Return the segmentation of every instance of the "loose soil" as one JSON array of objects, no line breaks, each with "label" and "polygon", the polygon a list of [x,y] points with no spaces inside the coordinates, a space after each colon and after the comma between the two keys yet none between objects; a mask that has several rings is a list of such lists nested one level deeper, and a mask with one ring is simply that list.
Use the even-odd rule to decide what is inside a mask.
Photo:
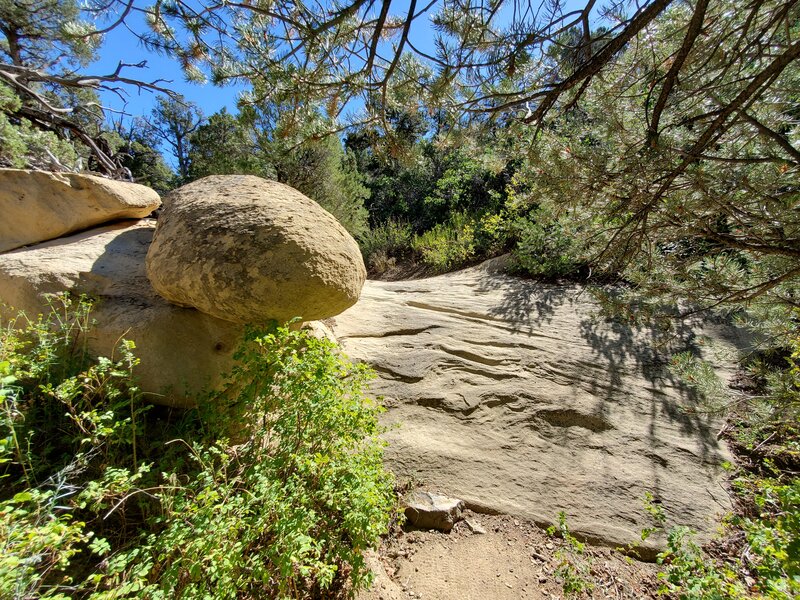
[{"label": "loose soil", "polygon": [[[593,584],[593,590],[566,595],[562,580],[556,573],[569,547],[564,540],[551,536],[531,522],[504,515],[486,515],[465,511],[466,520],[458,522],[450,533],[406,529],[397,531],[386,539],[377,554],[370,556],[369,562],[376,576],[372,589],[358,596],[359,600],[404,600],[409,598],[432,600],[496,600],[582,598],[605,599],[657,599],[657,565],[636,561],[618,551],[586,545],[584,552],[573,559],[588,569],[585,579]],[[469,524],[478,525],[485,533],[475,533]]]}]

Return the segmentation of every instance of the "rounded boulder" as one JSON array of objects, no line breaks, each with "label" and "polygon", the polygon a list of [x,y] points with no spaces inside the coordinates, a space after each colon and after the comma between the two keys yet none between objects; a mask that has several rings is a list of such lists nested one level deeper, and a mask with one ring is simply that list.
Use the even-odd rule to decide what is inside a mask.
[{"label": "rounded boulder", "polygon": [[286,185],[254,176],[209,176],[184,186],[167,196],[146,261],[147,276],[156,292],[175,305],[192,307],[218,318],[237,323],[262,323],[273,319],[282,322],[298,316],[306,321],[334,316],[356,303],[365,280],[366,272],[358,245],[332,215],[298,191]]}]

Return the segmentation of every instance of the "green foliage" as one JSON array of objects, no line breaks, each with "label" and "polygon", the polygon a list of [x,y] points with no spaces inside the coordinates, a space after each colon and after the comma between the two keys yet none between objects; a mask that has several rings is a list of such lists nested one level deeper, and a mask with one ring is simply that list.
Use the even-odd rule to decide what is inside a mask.
[{"label": "green foliage", "polygon": [[257,155],[258,148],[252,132],[236,117],[223,108],[220,112],[213,115],[192,134],[188,159],[189,165],[188,180],[195,180],[209,175],[224,174],[249,174],[275,177],[274,173],[269,173],[269,165],[264,165]]},{"label": "green foliage", "polygon": [[[617,275],[641,296],[648,296],[669,310],[680,296],[702,308],[756,301],[774,304],[796,297],[798,284],[798,255],[790,249],[798,245],[796,126],[798,70],[788,68],[775,74],[775,83],[762,102],[749,100],[746,114],[737,112],[735,98],[746,96],[745,87],[785,46],[797,20],[797,7],[774,1],[761,3],[751,11],[731,10],[730,2],[708,2],[704,23],[713,18],[716,26],[697,37],[683,67],[679,94],[677,85],[665,100],[656,133],[651,128],[655,100],[654,91],[667,77],[665,72],[679,51],[690,16],[699,5],[673,4],[608,65],[603,80],[597,79],[573,102],[564,99],[565,112],[544,127],[510,127],[510,141],[527,160],[520,165],[530,186],[529,205],[553,215],[533,237],[533,253],[551,236],[550,223],[560,223],[567,238],[575,232],[579,252],[595,273]],[[744,40],[763,40],[768,29],[769,46],[740,61],[734,58]],[[556,228],[555,255],[561,253],[560,231]],[[713,120],[731,106],[730,118]],[[782,18],[786,15],[780,32],[773,28]],[[730,70],[731,59],[741,68]]]},{"label": "green foliage", "polygon": [[[341,142],[334,136],[297,142],[285,129],[279,116],[272,115],[267,106],[257,110],[251,107],[238,115],[229,115],[225,109],[214,115],[191,135],[188,159],[188,179],[192,180],[212,174],[251,174],[278,180],[298,189],[326,209],[356,238],[366,232],[368,215],[364,203],[370,192],[363,184],[363,178],[357,169],[354,157],[343,150]],[[311,121],[319,121],[320,117],[309,108]]]},{"label": "green foliage", "polygon": [[557,549],[554,554],[554,558],[559,562],[555,570],[555,575],[561,582],[563,591],[567,596],[576,595],[593,591],[594,585],[591,580],[591,557],[586,554],[585,544],[576,539],[570,532],[566,520],[566,515],[562,510],[558,515],[558,526],[551,526],[546,530],[551,537],[557,535],[563,539],[565,544]]},{"label": "green foliage", "polygon": [[141,122],[135,121],[131,130],[121,135],[113,132],[104,133],[105,138],[113,138],[112,147],[116,148],[117,157],[121,157],[120,165],[129,171],[134,182],[150,187],[160,194],[165,194],[175,187],[176,181],[176,175],[166,163],[161,153],[157,150],[158,144],[157,140],[152,137],[148,137],[146,129]]},{"label": "green foliage", "polygon": [[414,237],[411,247],[420,255],[423,262],[439,272],[446,272],[468,264],[476,255],[476,234],[474,222],[463,213],[452,213],[448,222],[437,224],[431,229]]},{"label": "green foliage", "polygon": [[225,387],[204,400],[201,411],[169,423],[150,417],[131,381],[136,362],[131,342],[122,343],[120,360],[89,360],[83,345],[89,332],[88,302],[68,300],[22,330],[4,328],[0,348],[0,474],[5,482],[0,497],[0,595],[4,597],[175,598],[297,598],[342,592],[350,596],[370,579],[361,554],[385,532],[394,504],[393,479],[384,471],[376,417],[381,408],[362,394],[370,373],[366,367],[349,363],[332,344],[282,326],[269,332],[249,331],[236,355],[238,362]]},{"label": "green foliage", "polygon": [[659,556],[659,563],[667,565],[664,572],[658,574],[662,582],[661,591],[675,596],[683,600],[702,598],[712,600],[747,598],[746,590],[737,579],[736,571],[729,565],[719,565],[706,557],[702,550],[692,538],[693,532],[688,528],[679,526],[671,529],[667,537],[667,550]]},{"label": "green foliage", "polygon": [[[2,407],[0,418],[0,479],[4,479],[4,490],[0,498],[0,536],[4,550],[0,563],[0,596],[12,598],[37,596],[62,598],[73,582],[74,559],[103,545],[77,513],[81,477],[103,473],[113,449],[136,444],[137,422],[144,409],[138,405],[138,390],[131,385],[132,371],[138,361],[132,356],[133,344],[127,341],[120,346],[121,359],[114,361],[107,358],[91,363],[84,346],[89,327],[90,302],[63,297],[54,301],[48,314],[28,323],[20,332],[9,326],[0,333],[0,368],[4,374],[0,383]],[[136,451],[126,462],[135,467]],[[125,493],[128,489],[117,484],[117,493]]]},{"label": "green foliage", "polygon": [[[661,592],[683,599],[707,598],[715,600],[761,597],[778,600],[789,600],[800,595],[800,497],[800,480],[794,479],[782,484],[779,478],[747,476],[734,481],[738,495],[754,505],[754,514],[748,516],[739,514],[728,518],[726,524],[730,531],[741,531],[744,548],[734,556],[712,558],[706,554],[694,539],[694,532],[683,526],[672,527],[667,533],[667,547],[658,557],[658,562],[665,567],[659,574]],[[652,495],[646,494],[645,507],[656,525],[641,532],[643,540],[665,526],[665,515],[662,507],[654,503]],[[752,577],[752,583],[747,586],[743,580],[744,572]]]},{"label": "green foliage", "polygon": [[331,213],[355,238],[367,231],[368,214],[363,202],[369,197],[369,191],[363,184],[362,177],[356,168],[354,158],[342,148],[340,140],[335,136],[329,136],[324,139],[308,141],[294,148],[284,149],[282,143],[272,142],[270,149],[279,181],[296,188],[314,200]]},{"label": "green foliage", "polygon": [[[210,398],[208,408],[236,438],[235,455],[229,442],[221,441],[203,447],[193,443],[191,453],[200,470],[178,490],[161,492],[163,532],[151,539],[150,556],[159,569],[159,593],[172,596],[234,598],[243,593],[260,596],[295,597],[303,590],[326,590],[348,578],[355,590],[369,579],[362,555],[386,529],[393,502],[393,484],[382,468],[382,444],[378,441],[377,406],[362,395],[369,373],[364,365],[354,365],[339,355],[332,344],[284,327],[267,334],[250,331],[236,356],[239,362],[226,389]],[[213,536],[197,536],[197,531],[215,532]],[[180,475],[172,472],[167,479],[174,480]],[[219,415],[221,406],[229,413]]]},{"label": "green foliage", "polygon": [[670,362],[670,369],[683,383],[696,390],[702,395],[702,402],[701,411],[719,414],[724,414],[730,403],[730,393],[726,386],[719,377],[711,364],[707,361],[701,359],[691,352],[687,351],[672,356]]},{"label": "green foliage", "polygon": [[0,23],[2,27],[2,35],[0,39],[0,56],[14,64],[31,66],[38,68],[59,63],[63,60],[70,66],[84,65],[93,59],[99,40],[96,36],[85,36],[86,32],[92,29],[88,23],[80,20],[80,4],[72,0],[0,0]]},{"label": "green foliage", "polygon": [[563,219],[550,219],[543,209],[532,211],[528,216],[518,218],[513,225],[517,242],[513,250],[514,266],[516,270],[535,276],[547,278],[555,278],[577,274],[586,262],[583,256],[582,238],[569,222]]},{"label": "green foliage", "polygon": [[755,516],[735,519],[734,524],[740,526],[745,533],[746,541],[750,551],[748,555],[753,571],[758,575],[758,587],[767,597],[784,599],[795,598],[800,595],[800,479],[795,479],[786,483],[767,478],[744,484],[754,488],[752,492],[757,512]]},{"label": "green foliage", "polygon": [[168,148],[177,168],[178,177],[184,182],[188,181],[189,173],[189,159],[192,136],[204,120],[203,112],[196,104],[181,97],[176,98],[159,96],[149,118],[146,122],[147,136],[153,139],[157,140]]},{"label": "green foliage", "polygon": [[445,272],[457,269],[498,254],[507,246],[507,223],[503,214],[486,213],[482,215],[471,216],[466,213],[450,213],[448,221],[436,225],[429,230],[414,236],[411,242],[411,247],[420,257],[422,262],[437,272]]},{"label": "green foliage", "polygon": [[59,137],[53,132],[34,128],[28,119],[11,117],[21,108],[21,101],[10,88],[0,83],[0,166],[16,168],[45,168],[52,167],[53,163],[51,156],[68,168],[77,169],[79,161],[79,155],[72,143]]},{"label": "green foliage", "polygon": [[392,219],[376,227],[363,232],[357,239],[367,268],[372,273],[380,274],[384,272],[398,260],[407,257],[411,251],[413,236],[411,226],[407,223],[397,221]]}]

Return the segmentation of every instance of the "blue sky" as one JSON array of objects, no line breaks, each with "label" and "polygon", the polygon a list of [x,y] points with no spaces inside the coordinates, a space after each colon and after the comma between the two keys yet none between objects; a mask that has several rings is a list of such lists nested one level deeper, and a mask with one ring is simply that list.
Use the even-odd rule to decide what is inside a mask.
[{"label": "blue sky", "polygon": [[[119,62],[132,63],[147,61],[147,67],[143,69],[127,68],[122,72],[129,77],[149,81],[160,79],[168,80],[162,86],[178,92],[199,105],[207,117],[225,107],[235,112],[237,94],[244,88],[240,86],[232,86],[220,87],[209,84],[203,85],[187,81],[178,63],[172,59],[147,50],[131,30],[138,31],[146,31],[146,25],[140,14],[129,15],[127,26],[119,26],[107,34],[100,50],[100,58],[86,70],[95,73],[111,73],[116,69]],[[125,100],[121,99],[115,94],[107,92],[103,94],[103,101],[106,106],[116,110],[123,110],[131,116],[139,116],[148,114],[156,102],[156,94],[148,91],[139,91],[135,88],[127,88]]]},{"label": "blue sky", "polygon": [[[187,81],[179,65],[172,59],[147,50],[132,31],[146,31],[146,25],[140,13],[130,13],[126,25],[117,27],[106,35],[104,43],[100,50],[100,58],[88,68],[86,72],[103,74],[114,72],[120,60],[126,63],[137,63],[147,60],[147,69],[128,68],[124,72],[126,76],[147,81],[166,79],[164,86],[183,94],[187,99],[199,105],[207,117],[225,107],[231,112],[236,112],[236,102],[238,93],[245,89],[245,85],[218,87],[211,84],[198,84]],[[124,111],[132,117],[148,114],[156,102],[156,94],[130,87],[124,100],[114,94],[106,92],[101,96],[105,105],[117,111]],[[415,46],[426,52],[433,53],[433,32],[423,18],[413,24],[411,39]],[[403,15],[407,12],[408,0],[396,0],[392,5],[390,14]],[[586,0],[566,0],[564,11],[574,10],[585,5]],[[109,20],[117,18],[109,14]]]}]

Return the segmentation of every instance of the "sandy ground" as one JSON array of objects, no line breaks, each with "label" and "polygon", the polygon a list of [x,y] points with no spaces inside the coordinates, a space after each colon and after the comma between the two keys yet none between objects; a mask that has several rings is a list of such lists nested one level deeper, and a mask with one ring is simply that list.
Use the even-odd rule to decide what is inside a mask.
[{"label": "sandy ground", "polygon": [[[434,531],[400,530],[386,540],[378,553],[370,556],[370,563],[376,576],[372,589],[358,596],[358,600],[397,600],[410,598],[432,600],[494,600],[582,598],[629,598],[644,599],[657,597],[657,565],[637,561],[610,549],[587,546],[582,554],[569,553],[569,547],[561,538],[552,537],[533,523],[503,515],[491,516],[465,511],[466,520],[458,522],[450,534]],[[584,570],[583,580],[593,582],[593,590],[567,594],[564,589],[564,579],[556,572],[566,559],[572,562],[575,571]],[[486,532],[481,534],[473,531],[468,522]]]}]

